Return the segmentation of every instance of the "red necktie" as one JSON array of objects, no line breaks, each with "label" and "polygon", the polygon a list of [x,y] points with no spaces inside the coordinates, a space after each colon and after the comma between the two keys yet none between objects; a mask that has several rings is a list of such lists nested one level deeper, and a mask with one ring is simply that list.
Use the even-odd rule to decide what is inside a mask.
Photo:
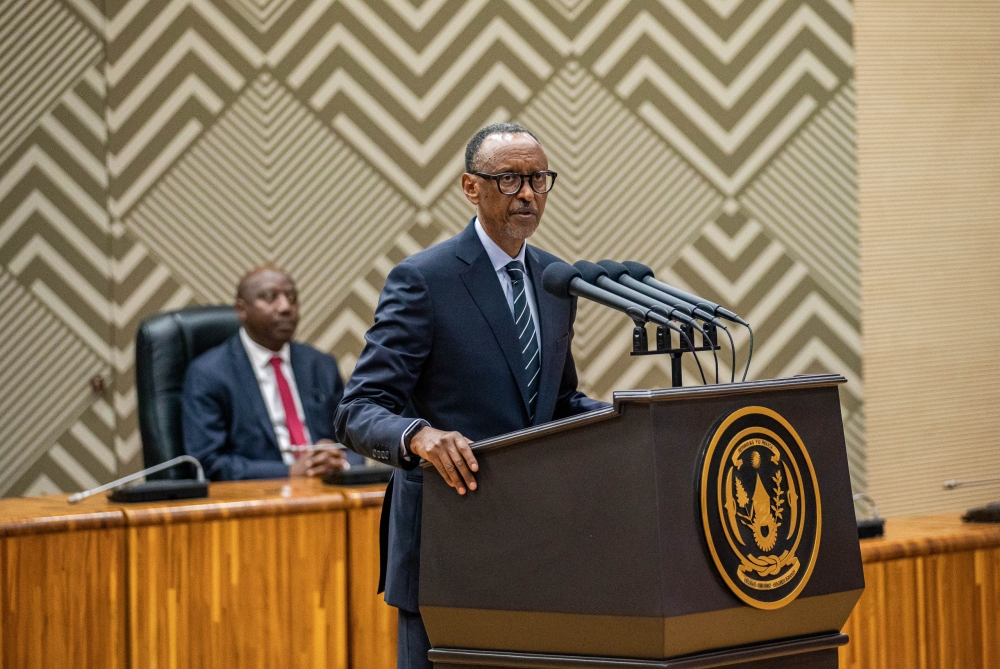
[{"label": "red necktie", "polygon": [[[305,445],[306,441],[302,424],[298,415],[289,385],[281,369],[281,357],[275,356],[270,359],[270,363],[274,369],[277,386],[285,414],[286,426],[288,430],[291,446]],[[294,451],[296,459],[301,456],[302,451]]]}]

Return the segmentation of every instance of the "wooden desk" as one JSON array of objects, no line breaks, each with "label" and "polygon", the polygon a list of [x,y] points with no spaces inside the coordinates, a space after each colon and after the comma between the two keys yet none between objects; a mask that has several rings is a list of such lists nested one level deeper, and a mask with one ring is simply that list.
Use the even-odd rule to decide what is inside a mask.
[{"label": "wooden desk", "polygon": [[63,497],[0,500],[0,669],[27,669],[59,667],[103,667],[119,669],[125,666],[125,630],[124,601],[126,590],[125,518],[119,511],[108,508],[103,500],[90,499],[76,506],[69,506]]},{"label": "wooden desk", "polygon": [[217,667],[270,666],[387,669],[395,664],[395,611],[375,595],[378,573],[378,521],[383,492],[379,487],[356,489],[326,487],[315,479],[212,483],[208,500],[116,506],[93,497],[74,507],[63,496],[18,500],[0,500],[0,667]]},{"label": "wooden desk", "polygon": [[843,669],[952,668],[971,669],[1000,667],[1000,525],[962,523],[957,515],[887,520],[885,537],[861,542],[866,590],[843,631],[852,639],[840,652],[840,665]]}]

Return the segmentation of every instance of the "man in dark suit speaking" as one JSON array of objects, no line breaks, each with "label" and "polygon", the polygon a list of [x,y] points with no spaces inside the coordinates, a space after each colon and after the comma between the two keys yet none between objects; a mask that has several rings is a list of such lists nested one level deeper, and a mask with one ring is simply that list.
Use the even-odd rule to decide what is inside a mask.
[{"label": "man in dark suit speaking", "polygon": [[477,461],[469,447],[471,442],[605,406],[577,391],[577,376],[571,348],[576,299],[560,299],[542,290],[541,271],[558,258],[524,242],[536,230],[557,174],[548,170],[547,158],[535,136],[517,124],[505,123],[485,127],[468,142],[462,187],[478,214],[460,235],[405,259],[389,273],[363,350],[336,415],[336,433],[340,441],[357,452],[398,467],[386,494],[382,518],[383,583],[386,602],[399,608],[398,669],[428,667],[428,640],[418,610],[419,550],[423,469],[416,467],[420,458],[427,459],[450,486],[463,495],[476,489]]},{"label": "man in dark suit speaking", "polygon": [[[332,415],[343,394],[343,386],[335,358],[307,345],[292,341],[299,319],[298,293],[291,275],[276,267],[265,266],[249,271],[238,284],[235,307],[242,324],[238,334],[196,358],[187,369],[182,396],[182,421],[185,450],[201,461],[212,480],[275,478],[290,476],[317,476],[346,466],[348,461],[343,451],[334,449]],[[359,463],[364,459],[352,453],[350,458]]]}]

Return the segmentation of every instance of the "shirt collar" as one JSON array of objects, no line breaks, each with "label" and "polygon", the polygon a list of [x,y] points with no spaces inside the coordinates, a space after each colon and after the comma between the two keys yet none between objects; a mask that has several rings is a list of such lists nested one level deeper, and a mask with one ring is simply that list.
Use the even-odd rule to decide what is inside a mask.
[{"label": "shirt collar", "polygon": [[290,344],[286,343],[282,347],[278,352],[274,352],[252,340],[246,331],[242,326],[239,331],[242,344],[247,353],[254,368],[263,370],[269,367],[271,358],[277,356],[281,358],[284,364],[290,365]]},{"label": "shirt collar", "polygon": [[513,260],[518,260],[526,269],[525,254],[527,243],[523,242],[519,252],[516,257],[511,257],[491,239],[484,229],[477,216],[475,223],[475,230],[491,261],[495,271],[505,270],[507,264]]}]

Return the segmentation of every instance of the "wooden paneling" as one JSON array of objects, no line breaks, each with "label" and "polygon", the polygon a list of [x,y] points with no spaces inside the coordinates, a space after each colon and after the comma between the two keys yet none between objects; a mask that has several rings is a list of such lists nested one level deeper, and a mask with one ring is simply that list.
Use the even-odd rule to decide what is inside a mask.
[{"label": "wooden paneling", "polygon": [[352,509],[348,515],[350,611],[349,619],[350,649],[350,665],[352,669],[394,669],[396,665],[397,635],[397,610],[385,603],[382,595],[376,595],[379,577],[379,524],[381,512],[380,505]]},{"label": "wooden paneling", "polygon": [[984,308],[1000,298],[1000,3],[980,0],[859,0],[854,4],[857,88],[858,169],[868,476],[869,489],[883,514],[891,516],[954,512],[1000,498],[1000,486],[941,489],[943,480],[1000,476],[996,434],[1000,433],[1000,336],[1000,309]]},{"label": "wooden paneling", "polygon": [[104,500],[88,500],[76,506],[67,505],[64,497],[0,500],[0,669],[24,669],[59,667],[114,669],[125,667],[125,535],[123,514],[107,508]]},{"label": "wooden paneling", "polygon": [[[376,594],[378,571],[378,522],[383,492],[378,486],[359,489],[331,488],[313,479],[212,483],[208,499],[123,506],[110,504],[103,497],[68,506],[64,496],[0,501],[0,669],[41,667],[162,668],[297,667],[344,669],[349,666],[389,669],[395,664],[395,611]],[[348,557],[348,516],[356,544]]]},{"label": "wooden paneling", "polygon": [[952,517],[888,520],[886,538],[862,542],[866,590],[843,631],[851,637],[850,644],[840,650],[841,669],[888,669],[905,668],[934,669],[989,669],[1000,666],[1000,527],[987,525],[968,525]]},{"label": "wooden paneling", "polygon": [[7,669],[25,669],[63,667],[106,669],[125,668],[124,600],[125,592],[125,570],[124,529],[109,528],[10,536],[0,539],[2,585],[0,631],[0,667]]},{"label": "wooden paneling", "polygon": [[128,528],[131,667],[286,667],[347,669],[347,640],[346,512],[341,511],[219,521],[159,524]]}]

